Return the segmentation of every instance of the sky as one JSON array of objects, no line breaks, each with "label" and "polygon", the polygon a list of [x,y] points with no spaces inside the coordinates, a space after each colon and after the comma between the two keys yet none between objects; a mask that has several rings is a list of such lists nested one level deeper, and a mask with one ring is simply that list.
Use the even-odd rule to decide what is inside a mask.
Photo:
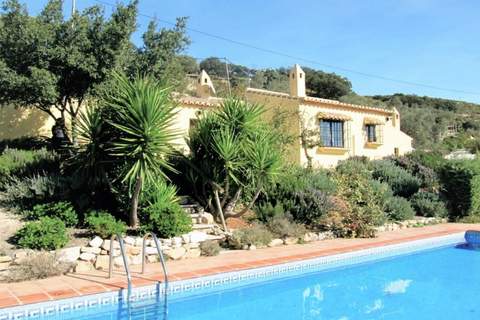
[{"label": "sky", "polygon": [[[402,93],[433,96],[480,103],[480,18],[480,1],[475,0],[258,0],[140,0],[139,28],[132,40],[141,46],[141,36],[151,17],[174,22],[176,17],[188,16],[189,37],[193,40],[186,53],[200,59],[212,56],[225,57],[231,62],[254,68],[288,67],[296,63],[347,77],[352,82],[354,91],[363,95]],[[30,13],[37,14],[48,0],[20,0],[26,3]],[[276,54],[225,41],[194,31],[196,30],[226,38],[280,54]],[[97,0],[76,0],[78,10],[98,3]],[[72,0],[65,0],[65,13],[69,15]],[[127,2],[127,0],[99,0],[105,3]],[[103,4],[107,15],[113,8]],[[172,27],[166,24],[159,23],[160,27]]]}]

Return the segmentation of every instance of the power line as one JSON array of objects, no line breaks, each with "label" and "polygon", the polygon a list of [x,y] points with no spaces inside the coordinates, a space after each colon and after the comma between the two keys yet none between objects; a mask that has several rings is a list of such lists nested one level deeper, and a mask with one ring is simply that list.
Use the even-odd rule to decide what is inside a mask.
[{"label": "power line", "polygon": [[[186,27],[186,30],[200,34],[213,38],[248,48],[267,53],[291,59],[298,62],[299,61],[324,67],[370,78],[393,82],[411,86],[415,86],[420,87],[443,91],[473,95],[480,95],[480,92],[475,92],[463,90],[441,87],[433,85],[398,79],[364,72],[352,69],[334,65],[322,63],[314,60],[308,59],[274,50],[257,46],[246,42],[239,41],[215,34],[197,29],[196,28]],[[176,23],[138,12],[138,15],[141,16],[170,25],[175,26]],[[95,2],[109,6],[114,7],[116,5],[100,0],[94,0]]]}]

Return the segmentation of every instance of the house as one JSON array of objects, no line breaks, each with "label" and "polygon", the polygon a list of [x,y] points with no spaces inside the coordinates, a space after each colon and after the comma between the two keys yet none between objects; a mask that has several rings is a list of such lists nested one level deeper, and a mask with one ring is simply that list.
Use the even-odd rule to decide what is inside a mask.
[{"label": "house", "polygon": [[[267,111],[265,116],[271,119],[281,112],[288,115],[284,130],[297,139],[287,150],[288,161],[305,166],[310,162],[315,167],[333,167],[341,160],[354,156],[365,156],[371,159],[378,159],[393,155],[401,155],[412,151],[412,138],[400,131],[400,115],[396,109],[389,110],[367,106],[355,105],[338,101],[306,96],[305,74],[298,64],[290,70],[290,94],[251,88],[245,89],[244,100],[264,105]],[[215,97],[216,93],[212,81],[206,72],[202,71],[195,83],[196,92],[195,96],[175,94],[175,99],[178,104],[175,126],[182,136],[175,141],[179,149],[188,149],[184,139],[204,111],[221,106],[222,99]],[[16,109],[5,107],[0,110],[2,112],[0,121],[4,123],[0,132],[0,139],[8,139],[30,135],[51,135],[50,130],[53,124],[53,120],[40,111],[29,109]],[[300,137],[305,136],[305,132],[310,133],[308,144]]]}]

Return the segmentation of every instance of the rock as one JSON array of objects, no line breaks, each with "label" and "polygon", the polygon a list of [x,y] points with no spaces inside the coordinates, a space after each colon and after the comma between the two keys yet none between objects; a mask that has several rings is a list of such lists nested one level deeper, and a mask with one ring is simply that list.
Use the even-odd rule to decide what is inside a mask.
[{"label": "rock", "polygon": [[199,248],[200,244],[201,243],[195,242],[197,243],[189,243],[188,245],[188,249]]},{"label": "rock", "polygon": [[171,249],[164,252],[166,256],[173,260],[178,260],[182,258],[186,253],[186,249],[182,247],[179,248]]},{"label": "rock", "polygon": [[146,255],[157,255],[158,253],[157,249],[153,247],[146,247],[145,249]]},{"label": "rock", "polygon": [[104,255],[100,255],[99,257],[98,255],[95,264],[95,268],[99,270],[108,270],[109,266],[109,256]]},{"label": "rock", "polygon": [[[123,257],[119,256],[120,257],[116,257],[113,259],[113,263],[114,267],[118,268],[123,267],[124,267]],[[126,258],[127,260],[127,264],[130,264],[130,260],[128,256]]]},{"label": "rock", "polygon": [[26,251],[17,251],[14,255],[15,260],[21,260],[27,257],[27,255],[28,255]]},{"label": "rock", "polygon": [[134,245],[137,247],[142,247],[143,243],[143,238],[139,237],[137,237],[136,236]]},{"label": "rock", "polygon": [[160,242],[164,245],[167,246],[171,246],[172,244],[172,240],[170,239],[164,239]]},{"label": "rock", "polygon": [[318,235],[319,238],[317,239],[321,240],[332,239],[336,237],[334,236],[333,232],[329,231],[324,231],[326,232],[320,232]]},{"label": "rock", "polygon": [[193,243],[197,243],[202,242],[207,240],[207,234],[203,232],[199,231],[193,231],[189,233],[190,237],[190,242]]},{"label": "rock", "polygon": [[284,243],[282,239],[273,239],[268,245],[268,247],[275,247],[283,245]]},{"label": "rock", "polygon": [[78,273],[91,271],[92,269],[93,271],[94,267],[92,263],[87,261],[78,261],[77,265],[75,267],[74,271]]},{"label": "rock", "polygon": [[187,244],[190,243],[190,236],[187,234],[181,236],[182,238],[183,243]]},{"label": "rock", "polygon": [[315,233],[311,232],[309,232],[304,235],[303,240],[306,242],[318,241],[319,240],[319,236]]},{"label": "rock", "polygon": [[8,270],[9,267],[11,263],[9,262],[2,262],[4,263],[0,263],[0,271]]},{"label": "rock", "polygon": [[175,246],[182,245],[183,241],[181,237],[175,237],[173,238],[172,239],[172,244]]},{"label": "rock", "polygon": [[8,256],[0,256],[0,263],[4,263],[13,261],[12,260],[12,257]]},{"label": "rock", "polygon": [[[110,245],[111,241],[109,240],[104,240],[102,245],[101,248],[107,251],[110,251]],[[120,247],[120,245],[118,241],[114,241],[113,246],[114,249],[119,249]]]},{"label": "rock", "polygon": [[299,240],[300,239],[292,237],[288,237],[284,239],[284,244],[287,245],[297,244]]},{"label": "rock", "polygon": [[252,244],[252,245],[249,246],[248,250],[255,250],[258,248],[256,246]]},{"label": "rock", "polygon": [[82,253],[79,258],[80,260],[85,261],[94,262],[96,259],[96,255],[92,253],[88,253],[84,252],[86,253]]},{"label": "rock", "polygon": [[80,247],[78,246],[79,247],[74,247],[62,249],[58,251],[57,256],[57,260],[61,262],[73,263],[73,262],[77,261],[80,256]]},{"label": "rock", "polygon": [[135,243],[135,238],[134,238],[130,236],[126,236],[124,239],[124,243],[128,245],[132,245],[132,247]]},{"label": "rock", "polygon": [[102,244],[103,243],[103,239],[97,236],[93,238],[89,243],[90,246],[95,248],[99,248]]},{"label": "rock", "polygon": [[101,250],[102,251],[100,247],[82,247],[81,249],[81,253],[85,253],[100,254]]},{"label": "rock", "polygon": [[147,262],[150,263],[155,263],[159,261],[159,259],[158,255],[150,255],[146,257]]},{"label": "rock", "polygon": [[142,249],[141,247],[131,246],[126,246],[126,253],[129,255],[133,255],[133,256],[142,254],[141,253]]},{"label": "rock", "polygon": [[142,264],[142,256],[140,255],[136,255],[134,256],[129,256],[130,262],[130,264],[134,265],[138,265]]},{"label": "rock", "polygon": [[201,250],[196,248],[188,250],[185,256],[185,258],[197,258],[201,256]]},{"label": "rock", "polygon": [[213,215],[209,213],[203,213],[200,217],[200,223],[203,224],[214,224],[215,222]]},{"label": "rock", "polygon": [[104,250],[101,250],[100,253],[100,255],[108,255],[108,251]]}]

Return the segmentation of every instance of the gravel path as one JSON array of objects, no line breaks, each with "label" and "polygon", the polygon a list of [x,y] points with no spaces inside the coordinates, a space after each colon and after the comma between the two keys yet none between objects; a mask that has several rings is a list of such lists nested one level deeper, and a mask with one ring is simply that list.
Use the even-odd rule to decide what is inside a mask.
[{"label": "gravel path", "polygon": [[24,224],[20,221],[19,216],[12,211],[4,207],[0,207],[0,254],[4,254],[8,253],[12,250],[13,246],[6,241],[13,236],[18,229]]}]

